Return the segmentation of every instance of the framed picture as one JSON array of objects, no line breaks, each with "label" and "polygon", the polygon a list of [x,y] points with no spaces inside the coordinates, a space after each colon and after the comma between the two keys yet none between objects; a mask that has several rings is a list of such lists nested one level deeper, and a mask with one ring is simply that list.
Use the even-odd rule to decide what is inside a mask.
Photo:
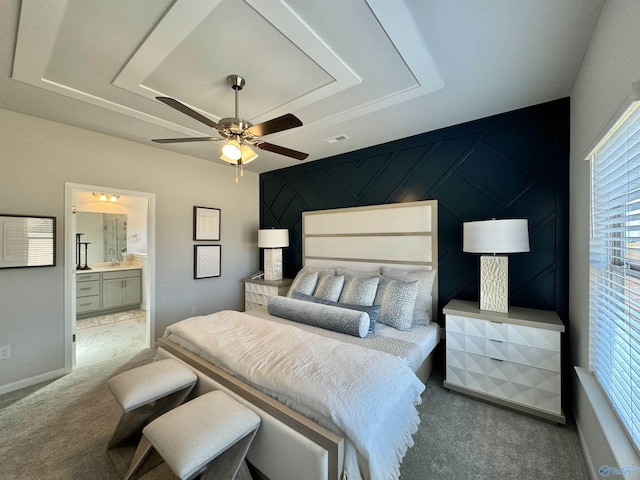
[{"label": "framed picture", "polygon": [[214,277],[220,277],[221,273],[221,245],[194,245],[194,279],[198,279]]},{"label": "framed picture", "polygon": [[193,235],[193,241],[220,241],[220,224],[221,210],[217,208],[202,207],[194,206]]},{"label": "framed picture", "polygon": [[55,242],[56,218],[52,217],[12,215],[0,215],[0,268],[17,268],[32,267],[55,266],[56,260]]}]

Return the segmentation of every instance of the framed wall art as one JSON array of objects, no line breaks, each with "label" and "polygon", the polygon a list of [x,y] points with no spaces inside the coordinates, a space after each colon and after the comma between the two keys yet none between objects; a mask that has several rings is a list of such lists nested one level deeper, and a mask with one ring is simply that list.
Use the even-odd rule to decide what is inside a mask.
[{"label": "framed wall art", "polygon": [[220,277],[221,273],[221,245],[194,245],[194,279],[198,279],[216,277]]},{"label": "framed wall art", "polygon": [[55,236],[56,226],[56,217],[51,217],[16,215],[6,215],[0,214],[0,268],[17,268],[56,266]]},{"label": "framed wall art", "polygon": [[221,209],[216,208],[193,206],[193,241],[219,241],[220,237]]}]

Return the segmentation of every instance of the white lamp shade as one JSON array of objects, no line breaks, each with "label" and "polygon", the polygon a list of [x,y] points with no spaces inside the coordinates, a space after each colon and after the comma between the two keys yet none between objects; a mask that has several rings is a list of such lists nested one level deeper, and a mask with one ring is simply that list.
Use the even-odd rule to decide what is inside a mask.
[{"label": "white lamp shade", "polygon": [[288,229],[260,229],[258,232],[258,248],[281,248],[289,246],[289,238]]},{"label": "white lamp shade", "polygon": [[463,251],[469,253],[494,254],[521,253],[530,251],[527,219],[508,219],[498,220],[491,220],[468,222],[463,223]]}]

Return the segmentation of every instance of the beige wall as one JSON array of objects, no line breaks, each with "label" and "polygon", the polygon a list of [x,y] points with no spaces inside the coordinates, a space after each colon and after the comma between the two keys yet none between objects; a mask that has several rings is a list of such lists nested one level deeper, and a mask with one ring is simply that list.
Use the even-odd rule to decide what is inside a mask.
[{"label": "beige wall", "polygon": [[[167,325],[191,315],[192,307],[197,305],[200,315],[223,309],[240,309],[243,305],[243,278],[258,268],[257,230],[259,223],[259,176],[246,172],[237,186],[233,167],[210,162],[0,109],[0,213],[53,216],[57,217],[57,263],[56,267],[0,270],[0,346],[12,345],[12,358],[0,361],[0,392],[62,370],[65,364],[64,337],[64,218],[65,182],[112,187],[156,194],[156,305],[155,310],[156,336],[160,336]],[[221,208],[222,277],[193,280],[192,208],[197,205]]]},{"label": "beige wall", "polygon": [[[630,92],[632,83],[640,80],[640,63],[637,58],[640,44],[640,4],[637,0],[610,0],[605,5],[571,95],[571,151],[570,184],[570,327],[571,356],[573,364],[589,369],[589,239],[590,165],[584,159],[594,141],[604,132],[605,128]],[[606,445],[600,423],[596,417],[598,408],[593,409],[583,387],[575,378],[575,372],[566,372],[573,376],[573,400],[576,407],[576,416],[582,428],[582,437],[593,468],[597,468],[601,465],[618,466],[625,460],[616,457],[615,449]]]}]

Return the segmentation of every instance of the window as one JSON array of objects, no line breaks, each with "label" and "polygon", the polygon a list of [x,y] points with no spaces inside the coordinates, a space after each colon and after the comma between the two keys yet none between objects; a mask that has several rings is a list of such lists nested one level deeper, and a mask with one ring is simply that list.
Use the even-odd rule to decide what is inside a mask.
[{"label": "window", "polygon": [[636,447],[640,448],[640,107],[640,101],[636,101],[626,111],[590,154],[592,176],[591,205],[590,287],[590,367]]}]

